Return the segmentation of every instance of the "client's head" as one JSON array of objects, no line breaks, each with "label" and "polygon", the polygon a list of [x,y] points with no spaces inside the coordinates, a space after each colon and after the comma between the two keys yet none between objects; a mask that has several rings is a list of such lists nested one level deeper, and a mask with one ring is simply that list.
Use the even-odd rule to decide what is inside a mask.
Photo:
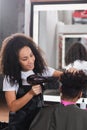
[{"label": "client's head", "polygon": [[86,90],[87,84],[87,77],[83,71],[81,71],[73,73],[66,71],[62,74],[60,81],[61,83],[61,89],[60,89],[62,94],[61,98],[64,99],[70,100],[69,99],[71,100],[76,99],[76,101],[82,96],[82,92],[85,88]]}]

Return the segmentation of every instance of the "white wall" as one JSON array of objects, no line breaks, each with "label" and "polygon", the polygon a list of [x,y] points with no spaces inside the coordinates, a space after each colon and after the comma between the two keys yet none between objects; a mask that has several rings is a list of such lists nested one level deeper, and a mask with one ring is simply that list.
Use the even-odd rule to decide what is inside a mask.
[{"label": "white wall", "polygon": [[13,33],[20,32],[24,32],[24,17],[25,1],[23,0],[0,0],[0,39],[1,41],[8,36]]},{"label": "white wall", "polygon": [[[43,12],[41,12],[40,16],[40,18],[39,29],[40,27],[39,32],[39,44],[41,48],[42,48],[45,53],[45,57],[47,61],[48,65],[49,65],[55,68],[56,66],[56,61],[55,63],[56,59],[56,40],[55,38],[56,34],[54,33],[56,33],[55,29],[56,31],[57,17],[57,13],[56,13],[53,11],[49,12],[49,10],[47,13]],[[53,20],[52,18],[53,16]]]}]

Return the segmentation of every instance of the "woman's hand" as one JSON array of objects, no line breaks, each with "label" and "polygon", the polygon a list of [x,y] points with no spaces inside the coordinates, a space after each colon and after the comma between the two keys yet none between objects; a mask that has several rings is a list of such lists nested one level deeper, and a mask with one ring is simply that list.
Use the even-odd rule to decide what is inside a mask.
[{"label": "woman's hand", "polygon": [[34,96],[39,94],[43,92],[42,91],[41,85],[36,85],[32,86],[32,89],[30,90],[33,95]]},{"label": "woman's hand", "polygon": [[80,71],[75,68],[71,67],[71,68],[66,71],[68,71],[72,73],[75,73]]}]

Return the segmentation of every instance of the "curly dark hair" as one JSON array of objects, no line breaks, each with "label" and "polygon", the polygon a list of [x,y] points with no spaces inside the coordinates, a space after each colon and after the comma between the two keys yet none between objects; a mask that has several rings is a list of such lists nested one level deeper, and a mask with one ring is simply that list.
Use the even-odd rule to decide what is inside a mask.
[{"label": "curly dark hair", "polygon": [[87,51],[85,47],[79,42],[76,42],[75,44],[74,42],[68,50],[65,57],[65,64],[67,65],[74,62],[75,60],[79,60],[84,61],[82,60],[87,61]]},{"label": "curly dark hair", "polygon": [[87,88],[87,75],[84,75],[86,74],[82,71],[80,71],[72,73],[68,71],[65,71],[62,75],[60,80],[62,84],[62,92],[63,96],[69,98],[73,98],[78,97],[76,96],[80,93],[79,92]]},{"label": "curly dark hair", "polygon": [[9,39],[6,44],[3,50],[2,63],[3,74],[7,77],[9,76],[10,78],[10,82],[14,84],[15,82],[19,83],[21,79],[21,67],[19,62],[19,58],[18,56],[19,50],[25,46],[28,46],[32,51],[35,57],[35,67],[33,71],[36,73],[34,74],[40,73],[38,74],[42,74],[46,66],[46,64],[41,54],[41,50],[40,49],[31,38],[28,37],[23,34],[13,34]]}]

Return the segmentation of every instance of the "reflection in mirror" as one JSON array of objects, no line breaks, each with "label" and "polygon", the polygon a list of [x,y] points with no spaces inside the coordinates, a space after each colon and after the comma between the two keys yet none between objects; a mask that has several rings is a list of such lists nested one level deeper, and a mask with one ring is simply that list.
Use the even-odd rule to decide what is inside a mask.
[{"label": "reflection in mirror", "polygon": [[[70,35],[70,39],[73,39],[74,35],[76,37],[75,35],[79,35],[78,38],[74,38],[77,39],[81,37],[82,34],[83,36],[87,34],[87,4],[85,3],[72,4],[68,3],[69,4],[65,4],[59,3],[61,4],[35,4],[37,5],[33,4],[32,6],[33,10],[33,35],[32,33],[33,38],[38,45],[42,48],[45,53],[45,57],[48,63],[48,65],[53,67],[57,69],[60,69],[65,68],[64,57],[65,57],[66,47],[61,47],[61,49],[59,48],[60,44],[60,42],[62,42],[62,45],[65,41],[64,37],[66,35]],[[62,36],[62,40],[61,41],[61,36]],[[69,47],[68,45],[69,43],[66,45]],[[61,54],[60,52],[61,50]]]},{"label": "reflection in mirror", "polygon": [[72,45],[73,44],[77,42],[78,43],[84,44],[83,45],[87,50],[87,34],[85,35],[86,34],[82,34],[76,35],[78,34],[68,35],[64,34],[64,35],[59,36],[59,42],[58,51],[59,59],[58,57],[59,62],[58,60],[59,66],[59,68],[66,68],[65,59],[66,54],[68,50]]},{"label": "reflection in mirror", "polygon": [[[58,11],[54,11],[54,12],[56,15],[56,20],[59,22],[61,22],[66,25],[77,24],[87,24],[87,10],[60,10]],[[48,11],[40,11],[39,14],[39,18],[40,22],[39,20],[40,23],[45,16],[46,18],[47,12]],[[53,13],[51,12],[53,11],[49,11],[49,14]]]}]

